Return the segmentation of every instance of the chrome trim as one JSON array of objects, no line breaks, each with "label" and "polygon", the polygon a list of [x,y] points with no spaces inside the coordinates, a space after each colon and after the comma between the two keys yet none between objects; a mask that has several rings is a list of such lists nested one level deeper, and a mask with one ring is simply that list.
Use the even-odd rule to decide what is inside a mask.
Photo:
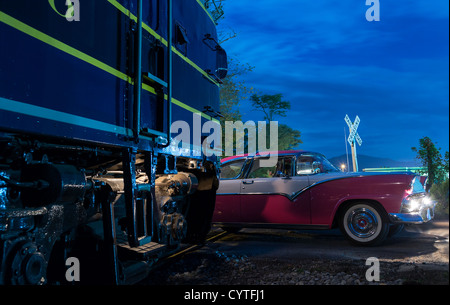
[{"label": "chrome trim", "polygon": [[[303,188],[298,191],[291,194],[284,193],[264,192],[256,192],[241,194],[225,194],[217,193],[217,195],[279,195],[283,196],[287,198],[291,201],[293,201],[299,196],[306,191],[318,185],[337,180],[339,180],[351,178],[357,178],[368,177],[368,175],[364,175],[360,173],[354,173],[356,174],[351,174],[344,176],[337,177],[326,179],[319,181],[316,182]],[[220,179],[223,180],[246,180],[244,179]],[[410,196],[417,196],[421,195],[421,193],[417,193],[412,195]],[[257,179],[261,179],[259,178],[254,178]],[[402,206],[403,208],[403,204],[402,202]],[[390,174],[392,173],[387,173]],[[265,178],[260,178],[263,179]]]},{"label": "chrome trim", "polygon": [[227,195],[263,195],[276,195],[283,196],[287,198],[291,201],[292,201],[292,196],[289,195],[285,193],[280,193],[262,192],[254,192],[252,193],[217,193],[216,196]]},{"label": "chrome trim", "polygon": [[[263,192],[241,193],[217,193],[217,195],[278,195],[283,196],[287,198],[291,201],[293,201],[304,192],[318,185],[331,181],[344,179],[358,177],[364,177],[360,175],[352,175],[350,176],[340,177],[327,179],[316,182],[308,186],[307,186],[300,190],[291,194],[276,192]],[[220,179],[223,180],[232,180],[230,179]]]},{"label": "chrome trim", "polygon": [[423,224],[424,220],[420,215],[416,214],[410,214],[394,213],[390,213],[389,216],[391,222],[397,224]]},{"label": "chrome trim", "polygon": [[435,214],[435,209],[437,202],[431,199],[427,193],[418,193],[405,197],[402,201],[400,213],[390,213],[389,217],[392,223],[405,224],[421,224],[426,223],[430,221],[434,218]]},{"label": "chrome trim", "polygon": [[291,196],[290,197],[292,201],[296,199],[299,195],[308,190],[318,185],[328,182],[338,180],[352,178],[363,177],[365,176],[361,175],[355,174],[356,175],[351,175],[343,177],[338,177],[327,179],[323,179],[325,180],[318,181],[306,187],[295,193]]},{"label": "chrome trim", "polygon": [[240,193],[217,193],[216,196],[225,195],[240,195]]},{"label": "chrome trim", "polygon": [[224,227],[245,228],[258,228],[281,229],[286,229],[309,230],[313,229],[320,230],[327,230],[331,228],[327,225],[302,224],[291,224],[269,223],[261,223],[231,222],[213,222],[213,225],[220,227]]},{"label": "chrome trim", "polygon": [[389,216],[391,222],[395,224],[423,224],[428,222],[434,219],[435,213],[435,204],[434,206],[425,208],[416,213],[390,213]]}]

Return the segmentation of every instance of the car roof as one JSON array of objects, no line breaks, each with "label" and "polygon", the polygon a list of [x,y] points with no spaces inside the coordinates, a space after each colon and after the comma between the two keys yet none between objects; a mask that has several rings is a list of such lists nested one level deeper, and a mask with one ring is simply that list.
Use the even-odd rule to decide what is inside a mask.
[{"label": "car roof", "polygon": [[[297,155],[301,153],[311,153],[318,154],[315,152],[303,150],[285,150],[283,151],[274,151],[264,152],[264,155],[271,154],[271,155],[276,154],[279,156],[292,155]],[[261,152],[257,152],[256,155],[242,154],[236,156],[232,156],[221,159],[221,163],[225,163],[230,161],[235,160],[246,158],[251,158],[259,156],[261,156]]]}]

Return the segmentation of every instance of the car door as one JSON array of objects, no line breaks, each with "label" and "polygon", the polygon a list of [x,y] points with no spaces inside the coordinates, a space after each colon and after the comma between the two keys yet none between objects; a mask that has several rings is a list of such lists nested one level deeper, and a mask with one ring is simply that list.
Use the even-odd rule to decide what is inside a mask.
[{"label": "car door", "polygon": [[221,167],[220,181],[219,188],[217,191],[215,209],[213,217],[213,222],[227,223],[240,222],[241,220],[240,192],[243,170],[247,162],[248,161],[244,158],[225,163]]},{"label": "car door", "polygon": [[272,168],[262,167],[260,165],[261,158],[255,158],[246,178],[242,179],[240,187],[241,201],[241,213],[242,221],[248,223],[275,224],[310,224],[310,206],[309,197],[305,196],[298,197],[296,194],[309,185],[308,175],[297,176],[293,176],[294,172],[295,156],[283,156],[278,159],[277,166]]}]

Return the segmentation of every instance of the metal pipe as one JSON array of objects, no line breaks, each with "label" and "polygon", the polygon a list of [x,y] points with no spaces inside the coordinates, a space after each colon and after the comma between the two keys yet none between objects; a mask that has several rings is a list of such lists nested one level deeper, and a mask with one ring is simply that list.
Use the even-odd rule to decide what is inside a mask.
[{"label": "metal pipe", "polygon": [[42,190],[51,186],[50,185],[47,181],[41,179],[39,180],[27,182],[22,182],[7,178],[0,175],[0,180],[4,181],[8,186],[8,184],[14,186],[18,188],[31,188],[39,190]]}]

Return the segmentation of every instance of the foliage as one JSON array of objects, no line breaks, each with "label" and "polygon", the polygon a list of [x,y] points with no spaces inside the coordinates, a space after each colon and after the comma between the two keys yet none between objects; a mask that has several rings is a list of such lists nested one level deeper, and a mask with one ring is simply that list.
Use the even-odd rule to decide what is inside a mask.
[{"label": "foliage", "polygon": [[224,0],[204,0],[204,5],[205,7],[210,13],[216,23],[220,20],[224,18],[224,13],[223,4]]},{"label": "foliage", "polygon": [[252,87],[247,86],[246,82],[240,77],[252,71],[254,67],[253,67],[248,64],[243,64],[236,59],[229,58],[228,67],[228,73],[222,84],[220,92],[220,111],[223,116],[223,121],[240,121],[242,118],[238,108],[239,105],[242,101],[247,99],[253,91]]},{"label": "foliage", "polygon": [[286,112],[291,109],[291,104],[287,101],[282,101],[282,94],[268,95],[267,94],[260,96],[254,94],[251,98],[252,104],[254,108],[263,112],[265,116],[264,115],[264,119],[270,122],[274,120],[274,116],[277,115],[284,117],[286,117]]},{"label": "foliage", "polygon": [[303,143],[300,138],[301,134],[300,131],[293,129],[290,127],[284,124],[280,124],[279,127],[279,133],[278,146],[279,150],[290,150],[295,149],[298,145]]},{"label": "foliage", "polygon": [[[239,105],[242,101],[247,99],[253,91],[252,87],[247,86],[246,82],[240,77],[252,71],[253,67],[248,64],[242,64],[238,59],[229,58],[228,68],[229,68],[226,78],[222,80],[223,83],[220,92],[220,111],[223,116],[221,120],[222,134],[225,135],[225,122],[229,121],[233,122],[242,121],[242,116],[239,110]],[[234,135],[233,142],[233,147],[235,147],[236,141],[243,141],[243,139],[236,139]],[[225,137],[223,135],[222,139],[222,146],[225,150]]]},{"label": "foliage", "polygon": [[437,201],[436,210],[435,209],[436,217],[439,218],[444,218],[448,219],[449,215],[449,179],[448,179],[443,182],[439,184],[434,184],[431,189],[430,192],[433,199]]},{"label": "foliage", "polygon": [[423,166],[427,168],[428,177],[427,188],[426,186],[428,192],[431,188],[434,183],[439,183],[445,180],[448,173],[448,152],[445,153],[445,159],[443,159],[440,152],[441,148],[438,149],[429,137],[425,137],[419,140],[420,144],[419,148],[414,147],[410,148],[417,153],[416,158],[420,160]]},{"label": "foliage", "polygon": [[[287,117],[287,111],[291,109],[291,105],[289,101],[283,101],[283,95],[281,94],[269,95],[265,94],[260,96],[254,93],[250,99],[254,108],[264,113],[264,119],[269,122],[274,121],[276,116]],[[300,136],[301,135],[300,131],[294,129],[285,124],[279,124],[278,129],[278,150],[290,150],[295,148],[302,143]],[[266,132],[267,137],[269,136],[269,132]]]},{"label": "foliage", "polygon": [[443,162],[443,169],[445,173],[449,173],[449,151],[446,151],[445,154]]},{"label": "foliage", "polygon": [[[262,111],[265,115],[264,119],[270,122],[277,116],[285,117],[287,112],[291,107],[290,102],[282,101],[282,94],[268,95],[257,96],[254,92],[254,88],[248,85],[242,76],[253,71],[254,67],[246,63],[242,63],[236,58],[228,57],[228,73],[221,86],[220,95],[220,112],[223,116],[221,120],[222,130],[222,136],[225,135],[225,122],[229,121],[234,122],[242,121],[242,115],[239,109],[240,104],[250,99],[253,103],[254,110]],[[292,149],[302,142],[300,139],[300,132],[291,128],[281,123],[278,127],[279,134],[278,139],[278,148],[283,150]],[[205,7],[211,14],[216,22],[224,18],[224,0],[203,0]],[[220,44],[237,37],[237,33],[232,30],[219,30],[219,37]],[[233,147],[236,147],[236,141],[244,141],[244,146],[247,150],[248,142],[248,133],[246,132],[243,138],[236,139],[237,135],[233,137]],[[266,143],[269,143],[269,137],[270,133],[268,129],[266,133],[267,137]],[[225,148],[225,137],[223,136],[222,147]],[[266,127],[269,128],[269,123]]]}]

